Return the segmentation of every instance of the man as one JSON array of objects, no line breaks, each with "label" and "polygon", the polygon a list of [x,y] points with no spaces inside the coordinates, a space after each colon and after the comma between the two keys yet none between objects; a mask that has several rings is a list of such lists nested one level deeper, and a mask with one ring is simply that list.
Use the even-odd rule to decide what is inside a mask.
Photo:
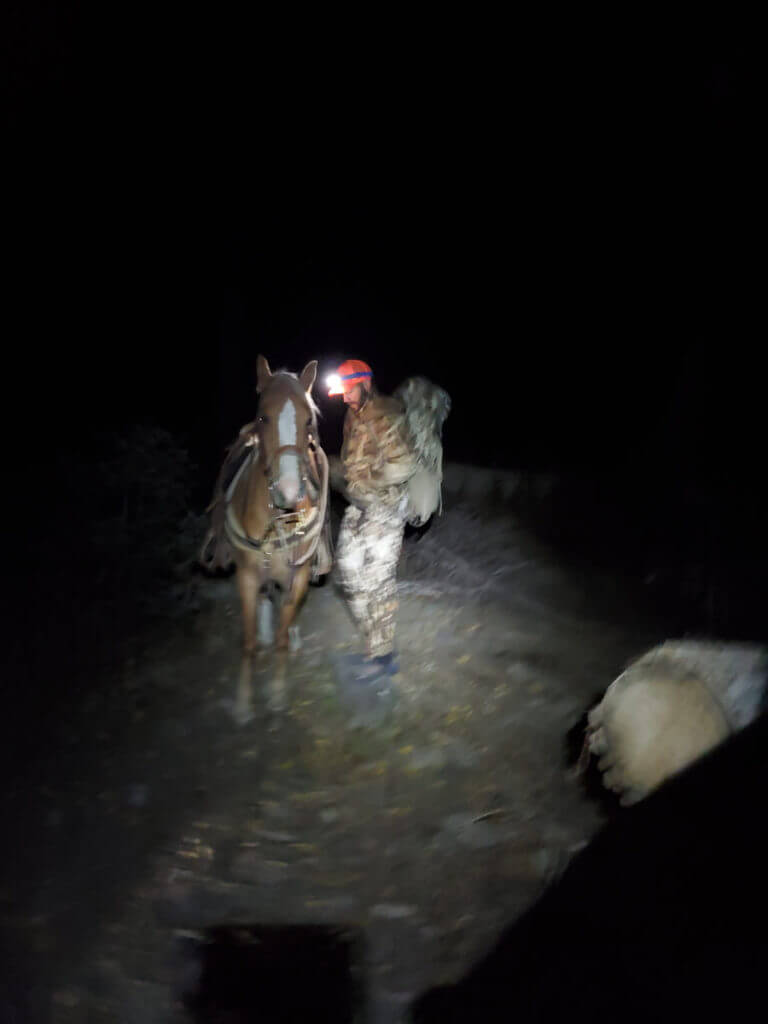
[{"label": "man", "polygon": [[345,417],[341,458],[332,464],[331,485],[349,500],[338,537],[336,563],[352,614],[365,641],[365,654],[351,657],[346,663],[354,681],[374,683],[380,690],[386,689],[387,678],[399,671],[394,652],[395,621],[397,608],[396,570],[401,550],[408,505],[407,482],[418,468],[416,453],[409,447],[404,406],[396,399],[378,394],[374,386],[371,367],[362,360],[346,360],[329,381],[329,396],[342,396],[348,410]]}]

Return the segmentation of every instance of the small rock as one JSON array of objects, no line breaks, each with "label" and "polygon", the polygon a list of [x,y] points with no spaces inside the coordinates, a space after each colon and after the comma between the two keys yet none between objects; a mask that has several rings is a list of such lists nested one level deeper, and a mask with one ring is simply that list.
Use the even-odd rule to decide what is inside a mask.
[{"label": "small rock", "polygon": [[408,763],[408,768],[413,771],[420,771],[426,769],[442,769],[447,764],[447,757],[444,751],[436,747],[432,747],[414,751]]},{"label": "small rock", "polygon": [[285,881],[288,877],[288,865],[278,861],[265,860],[254,851],[250,850],[236,857],[232,864],[231,871],[232,877],[238,880],[258,884],[271,885]]},{"label": "small rock", "polygon": [[339,812],[333,808],[329,808],[320,812],[320,819],[325,824],[330,824],[338,820],[339,816]]},{"label": "small rock", "polygon": [[320,914],[324,917],[331,915],[339,916],[343,917],[351,912],[356,912],[358,907],[358,902],[355,897],[346,895],[339,896],[311,898],[304,901],[304,906],[307,911]]},{"label": "small rock", "polygon": [[128,787],[126,795],[126,801],[129,806],[134,807],[142,807],[146,804],[149,794],[149,786],[145,784],[133,784]]},{"label": "small rock", "polygon": [[418,907],[402,904],[397,904],[382,903],[373,906],[370,911],[371,916],[391,920],[405,918],[411,916],[417,911]]},{"label": "small rock", "polygon": [[259,806],[260,811],[263,816],[278,820],[285,821],[292,819],[295,816],[293,810],[276,801],[262,801]]},{"label": "small rock", "polygon": [[461,767],[473,767],[478,763],[479,757],[477,753],[466,743],[459,739],[452,739],[448,745],[444,748],[449,761]]},{"label": "small rock", "polygon": [[278,843],[294,843],[299,841],[297,836],[291,834],[286,832],[256,828],[249,829],[249,834],[256,838]]},{"label": "small rock", "polygon": [[492,847],[504,839],[504,833],[496,826],[483,821],[475,821],[472,814],[464,812],[451,815],[443,821],[443,829],[464,846],[477,849]]}]

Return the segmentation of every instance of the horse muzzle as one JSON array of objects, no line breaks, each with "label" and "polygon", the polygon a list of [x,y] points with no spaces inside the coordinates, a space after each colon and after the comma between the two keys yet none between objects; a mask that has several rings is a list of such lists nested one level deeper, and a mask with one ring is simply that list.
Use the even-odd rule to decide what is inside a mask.
[{"label": "horse muzzle", "polygon": [[[264,470],[268,480],[270,499],[275,508],[291,511],[306,498],[308,491],[316,496],[317,489],[306,451],[302,448],[292,445],[284,445],[276,451]],[[276,471],[273,476],[273,466]]]},{"label": "horse muzzle", "polygon": [[306,490],[303,478],[294,476],[282,476],[271,486],[271,495],[273,503],[276,507],[284,509],[293,509],[305,496]]}]

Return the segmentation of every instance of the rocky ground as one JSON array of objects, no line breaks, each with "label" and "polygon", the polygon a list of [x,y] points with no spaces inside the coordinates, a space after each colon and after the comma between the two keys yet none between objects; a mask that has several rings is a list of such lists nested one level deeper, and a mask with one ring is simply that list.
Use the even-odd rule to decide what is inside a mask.
[{"label": "rocky ground", "polygon": [[[254,721],[239,728],[231,718],[239,640],[239,614],[233,578],[193,579],[181,613],[135,642],[118,670],[66,705],[46,753],[17,775],[2,798],[6,834],[0,894],[0,932],[6,952],[0,983],[6,1021],[146,1023],[251,1019],[205,1003],[202,963],[214,937],[253,948],[257,934],[286,937],[303,925],[303,941],[350,942],[355,988],[347,1001],[367,1008],[367,1016],[322,1015],[320,993],[313,1014],[271,1019],[405,1021],[413,998],[430,986],[459,978],[597,832],[607,812],[588,797],[565,763],[566,735],[630,657],[664,638],[619,601],[621,583],[568,568],[524,531],[505,508],[481,516],[459,502],[422,533],[408,533],[400,566],[398,705],[388,720],[376,729],[351,728],[351,711],[338,685],[334,656],[358,649],[358,640],[332,577],[311,590],[299,622],[304,645],[290,663],[290,710],[275,720],[260,701]],[[312,971],[295,970],[283,989],[284,1009],[312,991]]]}]

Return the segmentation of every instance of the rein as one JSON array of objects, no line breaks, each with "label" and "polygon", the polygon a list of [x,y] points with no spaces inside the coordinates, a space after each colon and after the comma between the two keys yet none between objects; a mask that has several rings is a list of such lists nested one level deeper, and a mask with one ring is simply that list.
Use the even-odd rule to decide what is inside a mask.
[{"label": "rein", "polygon": [[[307,515],[302,512],[290,511],[276,514],[270,495],[270,520],[265,535],[260,539],[253,538],[243,532],[232,511],[231,499],[242,474],[258,462],[258,448],[245,460],[227,490],[225,528],[228,538],[233,545],[243,550],[262,552],[267,561],[274,551],[288,551],[309,542],[309,549],[296,560],[289,563],[289,568],[294,569],[304,564],[315,554],[325,520],[327,505],[329,468],[327,458],[322,448],[312,439],[309,445],[308,453],[292,445],[286,445],[275,451],[264,471],[268,477],[276,456],[286,451],[299,455],[305,474],[304,479],[320,498],[319,503],[312,506]],[[309,453],[319,465],[320,471],[319,478],[310,463]]]},{"label": "rein", "polygon": [[[304,480],[310,484],[317,493],[320,484],[313,473],[307,452],[297,445],[284,445],[279,447],[273,452],[269,461],[264,467],[263,471],[269,482],[270,500],[272,509],[271,494],[274,483],[272,479],[272,470],[275,463],[282,454],[289,453],[297,456],[304,471]],[[308,451],[314,452],[319,448],[311,437],[308,444]]]}]

